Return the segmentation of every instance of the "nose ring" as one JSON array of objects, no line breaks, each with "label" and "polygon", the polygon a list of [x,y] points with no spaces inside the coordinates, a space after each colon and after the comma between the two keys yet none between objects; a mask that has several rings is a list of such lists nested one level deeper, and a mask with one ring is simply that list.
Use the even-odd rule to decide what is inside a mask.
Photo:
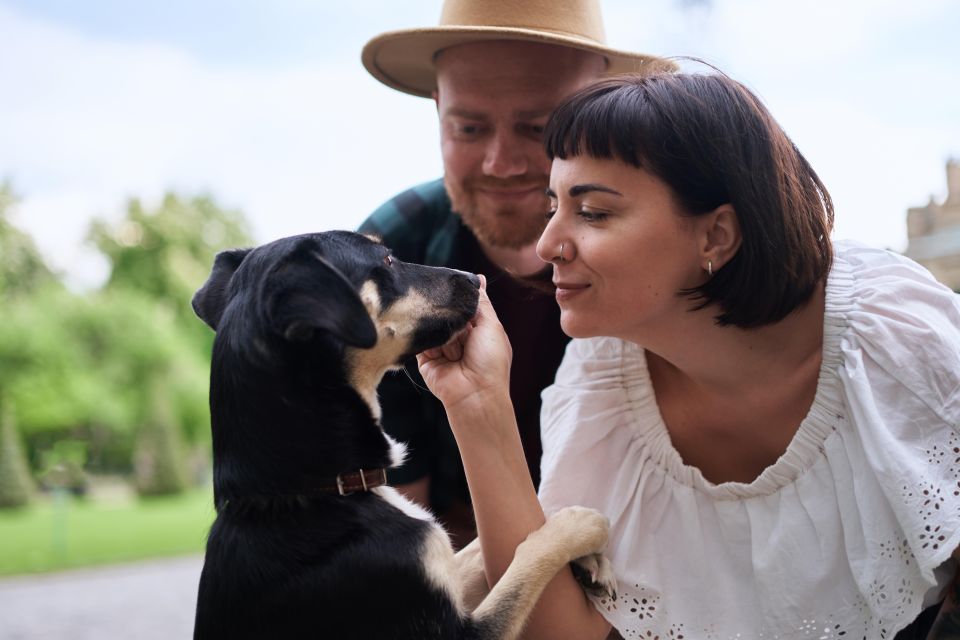
[{"label": "nose ring", "polygon": [[560,246],[559,253],[557,257],[558,262],[563,262],[565,261],[564,252],[565,242],[562,242]]}]

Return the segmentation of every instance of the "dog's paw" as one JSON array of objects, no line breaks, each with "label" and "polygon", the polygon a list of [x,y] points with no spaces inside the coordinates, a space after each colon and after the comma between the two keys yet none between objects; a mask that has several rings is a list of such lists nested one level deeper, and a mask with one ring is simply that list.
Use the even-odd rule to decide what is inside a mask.
[{"label": "dog's paw", "polygon": [[606,557],[600,554],[590,554],[573,560],[570,565],[575,578],[585,591],[599,597],[607,597],[615,600],[617,596],[617,584],[612,565]]},{"label": "dog's paw", "polygon": [[609,529],[609,521],[605,516],[596,510],[578,506],[569,506],[558,511],[548,518],[543,527],[534,534],[538,536],[561,544],[569,554],[567,561],[591,554],[603,552],[607,544]]}]

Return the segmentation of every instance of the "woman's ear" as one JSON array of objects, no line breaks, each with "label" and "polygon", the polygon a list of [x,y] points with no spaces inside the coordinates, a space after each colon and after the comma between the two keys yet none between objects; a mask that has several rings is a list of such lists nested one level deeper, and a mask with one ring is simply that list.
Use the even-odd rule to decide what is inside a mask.
[{"label": "woman's ear", "polygon": [[704,269],[714,272],[726,264],[735,256],[741,245],[742,241],[741,231],[736,212],[733,206],[728,203],[718,207],[711,212],[701,216],[702,224],[701,251]]}]

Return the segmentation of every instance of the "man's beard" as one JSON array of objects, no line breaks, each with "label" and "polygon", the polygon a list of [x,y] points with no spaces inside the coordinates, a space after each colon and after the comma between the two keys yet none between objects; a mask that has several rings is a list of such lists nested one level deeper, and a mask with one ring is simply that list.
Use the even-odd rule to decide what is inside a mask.
[{"label": "man's beard", "polygon": [[542,192],[548,185],[548,176],[527,176],[517,179],[467,179],[458,183],[445,175],[444,183],[451,202],[453,211],[459,214],[465,223],[483,245],[500,248],[517,249],[527,246],[537,241],[546,225],[546,214],[549,203],[545,194],[539,208],[532,211],[509,205],[498,207],[487,203],[481,204],[478,197],[478,188],[485,186],[503,189],[512,188],[535,187]]}]

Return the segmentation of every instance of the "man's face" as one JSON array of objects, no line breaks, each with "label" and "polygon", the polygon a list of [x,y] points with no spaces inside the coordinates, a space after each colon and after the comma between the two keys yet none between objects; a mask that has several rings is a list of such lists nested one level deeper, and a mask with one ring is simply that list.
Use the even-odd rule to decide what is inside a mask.
[{"label": "man's face", "polygon": [[435,96],[440,120],[445,185],[454,207],[484,246],[519,249],[536,241],[544,227],[548,201],[544,193],[548,183],[550,165],[542,146],[541,134],[549,115],[562,99],[596,79],[605,67],[601,56],[550,45],[522,42],[492,41],[454,46],[443,51],[437,59],[438,90]]}]

